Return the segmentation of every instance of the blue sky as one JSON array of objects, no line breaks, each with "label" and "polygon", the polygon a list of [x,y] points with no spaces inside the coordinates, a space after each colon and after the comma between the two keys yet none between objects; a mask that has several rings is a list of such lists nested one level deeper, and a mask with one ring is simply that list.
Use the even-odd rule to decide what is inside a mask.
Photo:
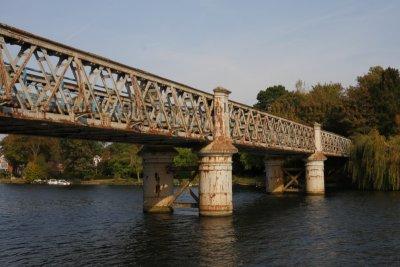
[{"label": "blue sky", "polygon": [[292,90],[297,79],[303,79],[308,87],[318,82],[340,82],[345,85],[354,84],[357,76],[367,72],[370,66],[376,65],[400,67],[400,1],[243,1],[111,1],[73,1],[22,1],[18,0],[8,1],[2,0],[0,11],[0,21],[32,32],[124,63],[208,91],[219,85],[223,86],[232,91],[232,99],[249,104],[255,104],[257,92],[271,85],[282,84]]}]

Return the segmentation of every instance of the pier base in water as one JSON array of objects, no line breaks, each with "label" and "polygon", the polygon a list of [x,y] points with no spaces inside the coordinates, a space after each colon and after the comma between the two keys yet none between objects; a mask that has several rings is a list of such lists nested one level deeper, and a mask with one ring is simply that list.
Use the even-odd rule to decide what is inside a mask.
[{"label": "pier base in water", "polygon": [[307,157],[306,166],[306,193],[309,194],[324,194],[325,192],[324,177],[324,162],[327,158],[321,153],[315,153],[308,158]]},{"label": "pier base in water", "polygon": [[265,167],[266,179],[265,184],[266,182],[266,192],[272,194],[283,193],[284,191],[284,175],[282,167],[284,162],[283,158],[273,157],[266,157],[264,161]]},{"label": "pier base in water", "polygon": [[203,216],[224,216],[231,215],[233,210],[232,197],[232,154],[238,150],[228,141],[225,143],[220,143],[216,141],[204,148],[200,151],[201,159],[199,169],[200,173],[199,196],[199,213]]},{"label": "pier base in water", "polygon": [[151,213],[169,213],[173,211],[172,207],[170,205],[173,198],[174,191],[173,180],[173,174],[170,169],[175,152],[174,148],[167,146],[146,146],[141,153],[143,160],[143,211]]}]

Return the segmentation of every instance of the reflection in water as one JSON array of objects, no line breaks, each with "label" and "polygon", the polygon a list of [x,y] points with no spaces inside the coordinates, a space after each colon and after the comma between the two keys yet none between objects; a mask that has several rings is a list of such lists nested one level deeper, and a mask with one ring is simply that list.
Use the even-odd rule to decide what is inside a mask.
[{"label": "reflection in water", "polygon": [[400,193],[341,192],[320,196],[287,195],[278,197],[264,194],[264,192],[238,188],[234,189],[234,216],[221,218],[201,218],[192,210],[177,210],[174,214],[152,215],[142,213],[142,190],[135,187],[84,187],[58,188],[43,186],[12,186],[0,185],[0,266],[39,265],[175,265],[215,265],[219,266],[240,265],[264,266],[269,265],[367,265],[380,264],[390,265],[399,264],[400,257]]},{"label": "reflection in water", "polygon": [[237,262],[237,258],[234,249],[234,244],[236,241],[236,236],[234,230],[232,217],[200,217],[200,242],[199,251],[198,251],[200,258],[200,263],[205,265],[209,265],[216,264],[222,262],[226,265],[233,265]]}]

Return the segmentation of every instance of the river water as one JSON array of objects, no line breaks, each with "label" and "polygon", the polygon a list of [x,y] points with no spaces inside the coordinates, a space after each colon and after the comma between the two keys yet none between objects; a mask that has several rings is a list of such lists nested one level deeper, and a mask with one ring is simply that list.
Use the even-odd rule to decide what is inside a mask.
[{"label": "river water", "polygon": [[333,192],[323,196],[307,196],[297,195],[271,196],[253,189],[234,188],[234,216],[226,218],[199,218],[195,210],[177,210],[173,215],[145,215],[141,211],[142,197],[141,188],[124,186],[82,186],[66,188],[20,185],[0,185],[0,266],[29,265],[180,265],[210,265],[214,266],[245,265],[255,266],[276,265],[351,265],[400,264],[400,193],[344,192]]}]

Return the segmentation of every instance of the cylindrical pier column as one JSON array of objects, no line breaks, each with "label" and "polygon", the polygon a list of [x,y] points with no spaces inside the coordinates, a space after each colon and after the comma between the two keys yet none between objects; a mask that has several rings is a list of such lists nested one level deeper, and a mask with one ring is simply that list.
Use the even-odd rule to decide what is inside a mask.
[{"label": "cylindrical pier column", "polygon": [[267,157],[264,159],[266,178],[266,192],[271,194],[282,193],[284,192],[284,175],[282,167],[284,162],[283,158],[275,157]]},{"label": "cylindrical pier column", "polygon": [[145,146],[141,152],[143,160],[143,211],[151,213],[166,213],[174,211],[169,205],[173,197],[174,193],[173,178],[173,173],[169,170],[176,151],[172,147],[166,146]]},{"label": "cylindrical pier column", "polygon": [[321,125],[317,123],[314,124],[315,144],[315,151],[312,155],[307,158],[306,163],[306,193],[311,194],[324,194],[325,190],[324,181],[324,162],[327,158],[324,155],[322,151]]},{"label": "cylindrical pier column", "polygon": [[207,216],[224,216],[232,214],[233,209],[232,200],[232,156],[227,154],[205,154],[203,152],[199,168],[200,172],[199,195],[199,209],[200,215]]},{"label": "cylindrical pier column", "polygon": [[[325,190],[324,181],[324,160],[326,160],[326,158],[321,154],[318,155],[314,154],[312,156],[307,159],[306,166],[306,192],[309,194],[324,194]],[[319,157],[319,161],[318,159],[317,157]]]},{"label": "cylindrical pier column", "polygon": [[222,216],[231,215],[233,210],[232,197],[232,154],[237,153],[237,149],[232,145],[232,141],[229,132],[229,120],[228,99],[229,91],[223,88],[219,87],[214,90],[214,129],[213,136],[214,140],[208,145],[202,149],[199,153],[201,157],[199,169],[200,173],[199,196],[199,213],[203,216]]}]

